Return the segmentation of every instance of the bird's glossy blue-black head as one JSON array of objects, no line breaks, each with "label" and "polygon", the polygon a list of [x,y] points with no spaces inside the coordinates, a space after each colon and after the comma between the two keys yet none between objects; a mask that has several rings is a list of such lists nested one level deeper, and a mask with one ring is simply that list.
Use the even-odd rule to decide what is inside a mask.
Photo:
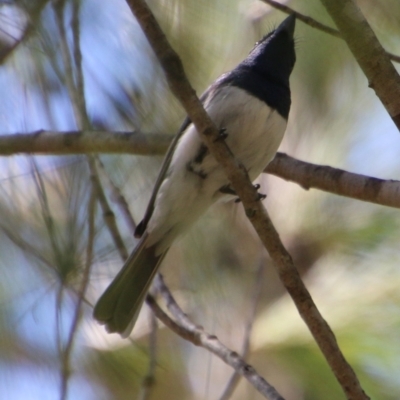
[{"label": "bird's glossy blue-black head", "polygon": [[278,82],[284,85],[289,85],[289,78],[294,66],[296,60],[294,39],[295,19],[294,14],[287,18],[274,30],[268,34],[261,40],[256,45],[245,60],[240,64],[251,68],[270,79]]},{"label": "bird's glossy blue-black head", "polygon": [[291,103],[289,82],[289,78],[294,66],[296,58],[295,53],[294,33],[295,23],[295,15],[292,15],[287,18],[274,30],[257,43],[246,59],[230,72],[222,76],[215,84],[213,89],[226,85],[230,85],[238,87],[246,91],[252,95],[265,102],[270,107],[275,109],[287,120]]}]

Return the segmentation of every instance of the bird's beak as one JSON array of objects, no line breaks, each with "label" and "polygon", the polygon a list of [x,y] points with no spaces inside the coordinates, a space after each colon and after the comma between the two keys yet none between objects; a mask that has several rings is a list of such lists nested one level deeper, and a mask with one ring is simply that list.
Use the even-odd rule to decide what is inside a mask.
[{"label": "bird's beak", "polygon": [[296,17],[295,14],[292,14],[288,17],[281,23],[277,29],[277,32],[281,31],[285,31],[287,32],[289,36],[293,38],[295,26]]}]

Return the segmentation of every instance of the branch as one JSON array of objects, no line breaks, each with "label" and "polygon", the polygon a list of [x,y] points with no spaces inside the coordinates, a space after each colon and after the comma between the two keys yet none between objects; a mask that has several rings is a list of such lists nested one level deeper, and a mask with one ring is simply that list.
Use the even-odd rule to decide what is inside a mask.
[{"label": "branch", "polygon": [[89,130],[61,132],[40,130],[32,133],[20,133],[0,135],[0,155],[7,156],[13,155],[21,153],[28,154],[41,154],[45,155],[56,154],[60,155],[77,154],[104,153],[128,153],[140,155],[159,155],[164,154],[170,143],[173,137],[172,135],[160,134],[145,134],[138,132],[114,132]]},{"label": "branch", "polygon": [[124,261],[128,258],[129,254],[121,235],[119,231],[115,215],[109,204],[98,176],[97,171],[95,167],[95,163],[92,159],[88,159],[91,179],[93,184],[96,188],[97,199],[101,207],[104,221],[111,236],[114,244],[122,260]]},{"label": "branch", "polygon": [[350,50],[364,73],[368,80],[369,86],[373,89],[391,117],[396,126],[400,131],[400,77],[382,46],[361,11],[353,0],[320,0],[323,4],[339,29]]},{"label": "branch", "polygon": [[293,299],[300,314],[307,325],[347,396],[355,400],[368,398],[361,387],[357,377],[339,349],[335,336],[328,325],[319,312],[294,265],[290,256],[284,247],[264,207],[259,199],[257,191],[250,181],[244,167],[235,159],[224,141],[220,140],[219,132],[205,111],[185,75],[182,64],[177,54],[173,51],[161,29],[146,3],[142,0],[126,0],[148,40],[165,73],[169,86],[174,94],[181,103],[213,157],[218,161],[242,202],[247,216],[255,229],[274,262],[277,271],[282,282]]},{"label": "branch", "polygon": [[286,180],[294,182],[298,184],[307,190],[311,188],[319,189],[327,192],[359,200],[373,203],[396,208],[400,208],[400,181],[392,180],[385,180],[345,171],[327,166],[322,166],[298,160],[283,153],[277,153],[276,157],[267,167],[265,171],[266,172]]},{"label": "branch", "polygon": [[[340,39],[344,39],[341,33],[337,30],[326,25],[321,23],[313,18],[300,13],[294,10],[286,5],[281,3],[274,0],[260,0],[272,7],[277,9],[289,15],[295,14],[297,19],[301,21],[310,27],[315,28],[323,32],[331,35]],[[391,60],[400,63],[400,56],[386,51],[386,53]]]},{"label": "branch", "polygon": [[[115,132],[86,130],[82,131],[61,132],[53,131],[41,131],[33,133],[21,134],[0,135],[0,155],[31,154],[51,155],[56,154],[60,155],[98,153],[117,154],[152,155],[161,155],[165,153],[174,135],[164,134],[144,134],[140,132]],[[334,194],[390,207],[400,208],[400,180],[385,180],[349,172],[335,168],[313,164],[298,160],[283,153],[277,153],[276,157],[268,166],[265,171],[286,180],[297,183],[305,189],[315,188]],[[120,195],[111,188],[114,198],[118,199]],[[127,222],[131,230],[134,224],[126,218]],[[127,210],[122,209],[125,215]]]},{"label": "branch", "polygon": [[216,336],[205,332],[203,328],[194,324],[180,308],[164,283],[161,274],[158,274],[155,283],[157,290],[162,296],[166,302],[167,306],[170,311],[179,322],[174,322],[160,307],[155,300],[153,296],[147,295],[146,302],[150,307],[155,315],[169,328],[181,337],[197,346],[203,347],[215,355],[231,367],[239,374],[245,378],[262,394],[268,399],[273,400],[284,400],[284,398],[277,392],[275,388],[266,381],[252,366],[248,364],[235,352],[231,350],[221,343]]}]

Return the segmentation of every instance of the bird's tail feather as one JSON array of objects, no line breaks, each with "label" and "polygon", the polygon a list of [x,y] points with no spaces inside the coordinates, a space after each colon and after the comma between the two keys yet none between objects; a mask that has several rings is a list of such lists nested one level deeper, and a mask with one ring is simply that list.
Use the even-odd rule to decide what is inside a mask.
[{"label": "bird's tail feather", "polygon": [[127,338],[132,330],[148,290],[162,260],[167,252],[167,250],[160,254],[156,253],[157,244],[146,247],[146,237],[143,237],[120,271],[97,302],[94,309],[93,315],[96,320],[105,325],[108,332],[116,332]]}]

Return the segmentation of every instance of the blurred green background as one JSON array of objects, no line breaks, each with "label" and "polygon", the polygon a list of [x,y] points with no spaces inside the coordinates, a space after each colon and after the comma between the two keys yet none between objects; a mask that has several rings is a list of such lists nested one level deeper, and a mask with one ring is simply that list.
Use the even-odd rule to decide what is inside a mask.
[{"label": "blurred green background", "polygon": [[[88,239],[88,205],[90,198],[90,174],[85,156],[17,156],[0,158],[0,392],[8,399],[219,399],[233,371],[208,352],[181,339],[160,324],[157,333],[154,384],[149,390],[144,383],[151,358],[151,315],[146,305],[130,341],[108,334],[91,318],[92,305],[122,264],[98,206],[95,218],[94,254],[89,284],[70,352],[66,351],[86,262]],[[78,128],[67,86],[68,77],[78,78],[74,64],[71,72],[63,57],[63,42],[73,60],[77,31],[79,27],[86,107],[91,126],[111,131],[139,129],[144,132],[175,133],[185,114],[168,89],[160,67],[126,4],[121,0],[85,0],[77,1],[11,0],[0,2],[0,83],[3,93],[0,99],[1,134],[29,133],[41,129],[72,131]],[[375,400],[400,399],[400,292],[399,245],[400,211],[312,190],[308,191],[275,177],[265,175],[260,178],[261,192],[269,194],[264,204],[321,311],[334,330],[344,354],[355,369],[365,390]],[[266,253],[243,214],[240,203],[214,206],[171,250],[162,267],[164,278],[188,316],[235,351],[241,352],[246,328],[254,316],[248,360],[288,400],[344,399],[344,395],[278,279]],[[292,105],[287,132],[280,149],[296,158],[385,179],[400,179],[400,136],[343,42],[297,21],[296,32],[297,62],[291,79]],[[149,0],[150,5],[169,40],[182,59],[192,85],[200,95],[213,80],[245,58],[255,42],[286,17],[259,0]],[[145,210],[162,158],[152,156],[99,155],[109,176],[124,194],[137,223]],[[396,0],[362,0],[358,3],[386,50],[400,55],[400,2]],[[318,0],[293,0],[284,4],[333,27],[333,23]],[[105,188],[128,250],[135,244],[125,219]],[[242,380],[231,399],[261,399],[261,395]],[[10,53],[11,47],[26,33],[26,38]]]}]

